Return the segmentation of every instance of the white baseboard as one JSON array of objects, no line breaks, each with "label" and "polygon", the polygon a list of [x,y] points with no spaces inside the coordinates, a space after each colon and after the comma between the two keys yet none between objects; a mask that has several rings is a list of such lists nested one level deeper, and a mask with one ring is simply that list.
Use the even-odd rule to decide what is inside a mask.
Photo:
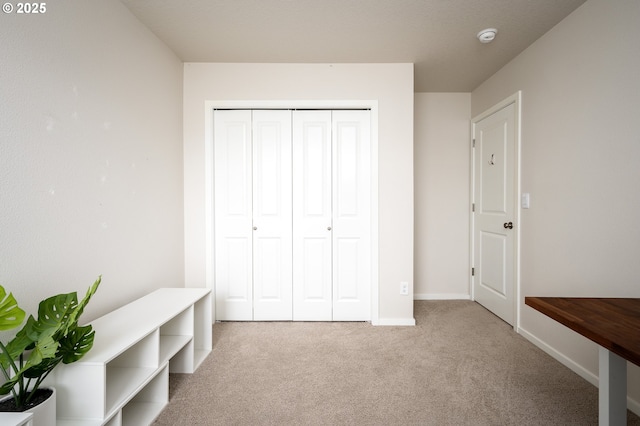
[{"label": "white baseboard", "polygon": [[555,349],[523,328],[519,328],[518,332],[529,341],[555,359],[565,366],[570,369],[595,386],[598,387],[598,377],[594,374],[563,354],[559,352]]},{"label": "white baseboard", "polygon": [[470,300],[471,298],[469,294],[445,293],[421,293],[419,294],[414,294],[414,300]]},{"label": "white baseboard", "polygon": [[378,320],[372,323],[372,325],[377,326],[415,326],[416,322],[414,318],[379,318]]},{"label": "white baseboard", "polygon": [[628,397],[627,398],[627,407],[630,411],[639,416],[640,416],[640,403],[637,401]]},{"label": "white baseboard", "polygon": [[[518,332],[529,341],[568,368],[598,388],[599,382],[598,376],[597,376],[574,361],[558,351],[540,339],[529,332],[519,327]],[[627,408],[635,414],[640,416],[640,403],[632,398],[627,397]]]}]

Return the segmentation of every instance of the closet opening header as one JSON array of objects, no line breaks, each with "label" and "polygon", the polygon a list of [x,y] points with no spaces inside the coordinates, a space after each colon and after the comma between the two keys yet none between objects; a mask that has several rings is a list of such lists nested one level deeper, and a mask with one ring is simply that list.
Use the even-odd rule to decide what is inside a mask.
[{"label": "closet opening header", "polygon": [[213,108],[213,111],[228,111],[251,110],[273,110],[296,111],[370,111],[372,108],[271,108],[265,107],[267,108]]}]

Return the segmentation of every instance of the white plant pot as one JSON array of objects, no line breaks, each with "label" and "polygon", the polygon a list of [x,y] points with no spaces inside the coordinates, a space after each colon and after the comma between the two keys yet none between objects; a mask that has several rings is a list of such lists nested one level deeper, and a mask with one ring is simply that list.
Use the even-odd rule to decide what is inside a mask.
[{"label": "white plant pot", "polygon": [[26,411],[33,413],[33,426],[56,426],[56,391],[54,387],[49,387],[53,392],[49,398],[41,404]]},{"label": "white plant pot", "polygon": [[[32,413],[33,415],[31,424],[34,426],[56,426],[56,391],[54,387],[48,386],[53,392],[47,400],[37,406],[27,410],[25,410],[25,413]],[[0,400],[11,398],[11,396],[6,396]]]}]

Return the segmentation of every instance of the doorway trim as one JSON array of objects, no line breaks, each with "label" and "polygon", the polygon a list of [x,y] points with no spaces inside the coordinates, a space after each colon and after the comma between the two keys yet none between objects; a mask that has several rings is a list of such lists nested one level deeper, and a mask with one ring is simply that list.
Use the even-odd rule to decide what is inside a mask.
[{"label": "doorway trim", "polygon": [[378,100],[245,100],[207,100],[204,105],[205,123],[204,141],[205,153],[205,246],[205,279],[206,287],[212,290],[212,316],[215,321],[216,315],[215,309],[214,232],[214,134],[213,109],[364,109],[369,109],[371,113],[371,218],[371,321],[372,325],[379,325],[379,263],[378,202]]},{"label": "doorway trim", "polygon": [[[517,332],[520,327],[521,296],[520,285],[520,240],[522,224],[520,202],[521,194],[521,92],[520,90],[474,117],[471,122],[470,161],[470,206],[474,204],[475,185],[475,157],[474,142],[477,123],[513,103],[515,107],[515,139],[514,147],[515,151],[514,194],[513,204],[515,215],[514,219],[516,223],[514,241],[514,304],[513,308],[514,316],[513,328]],[[475,220],[473,211],[470,211],[470,264],[473,268],[475,264]],[[469,282],[471,298],[475,302],[474,277],[471,272]]]}]

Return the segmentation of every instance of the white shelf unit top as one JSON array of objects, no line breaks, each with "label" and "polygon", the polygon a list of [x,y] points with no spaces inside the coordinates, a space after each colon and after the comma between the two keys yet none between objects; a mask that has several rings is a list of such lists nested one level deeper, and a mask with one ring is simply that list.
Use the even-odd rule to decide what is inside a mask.
[{"label": "white shelf unit top", "polygon": [[194,299],[204,296],[209,293],[209,289],[195,288],[162,288],[128,304],[102,317],[90,322],[96,334],[93,349],[83,357],[82,362],[87,363],[106,363],[150,333],[189,307],[194,304]]},{"label": "white shelf unit top", "polygon": [[0,412],[0,425],[7,426],[30,426],[33,424],[32,421],[33,413],[18,413]]}]

